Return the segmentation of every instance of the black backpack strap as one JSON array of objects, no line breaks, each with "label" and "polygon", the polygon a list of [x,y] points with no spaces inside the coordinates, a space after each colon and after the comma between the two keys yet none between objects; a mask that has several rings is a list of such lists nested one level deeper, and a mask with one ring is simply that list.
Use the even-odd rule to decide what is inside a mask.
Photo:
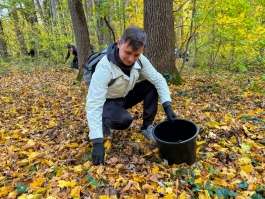
[{"label": "black backpack strap", "polygon": [[143,66],[142,63],[140,59],[137,60],[137,61],[141,68],[142,70]]},{"label": "black backpack strap", "polygon": [[108,87],[109,87],[114,83],[116,79],[111,79],[109,83],[108,82]]}]

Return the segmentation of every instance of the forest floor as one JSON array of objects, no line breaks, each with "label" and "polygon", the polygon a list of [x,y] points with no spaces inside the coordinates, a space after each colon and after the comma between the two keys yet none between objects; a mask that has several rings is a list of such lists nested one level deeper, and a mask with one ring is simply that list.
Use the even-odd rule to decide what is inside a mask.
[{"label": "forest floor", "polygon": [[[201,128],[197,138],[196,161],[193,165],[181,164],[167,165],[160,157],[159,150],[155,144],[146,141],[140,133],[139,128],[141,124],[142,109],[140,104],[129,110],[134,118],[132,125],[126,130],[113,132],[113,138],[105,138],[106,156],[105,165],[93,166],[90,155],[93,145],[88,138],[88,128],[85,113],[85,108],[87,89],[84,82],[76,82],[76,71],[69,68],[52,68],[44,70],[33,70],[29,72],[19,70],[0,75],[0,194],[0,198],[36,199],[41,198],[54,199],[81,198],[85,199],[96,198],[104,199],[113,198],[163,198],[167,199],[176,198],[182,199],[189,198],[208,199],[213,198],[260,199],[265,198],[265,73],[223,73],[203,75],[183,75],[184,83],[180,86],[170,86],[173,103],[173,107],[179,118],[183,118],[193,121]],[[166,119],[160,103],[154,125]]]}]

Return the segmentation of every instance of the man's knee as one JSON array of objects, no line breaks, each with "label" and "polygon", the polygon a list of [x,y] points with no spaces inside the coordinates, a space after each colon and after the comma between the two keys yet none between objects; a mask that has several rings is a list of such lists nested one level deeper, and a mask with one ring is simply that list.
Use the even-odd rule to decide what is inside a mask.
[{"label": "man's knee", "polygon": [[112,119],[113,126],[115,126],[115,128],[113,129],[119,130],[123,130],[128,128],[132,122],[133,120],[132,116],[129,113],[127,114],[122,115],[120,119],[118,120]]},{"label": "man's knee", "polygon": [[126,115],[123,119],[123,129],[127,129],[131,124],[133,120],[132,116],[130,114],[126,114]]}]

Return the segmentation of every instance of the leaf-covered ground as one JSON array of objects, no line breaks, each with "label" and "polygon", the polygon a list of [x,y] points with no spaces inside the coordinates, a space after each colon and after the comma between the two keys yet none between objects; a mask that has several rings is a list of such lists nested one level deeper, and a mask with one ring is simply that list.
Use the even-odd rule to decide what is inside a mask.
[{"label": "leaf-covered ground", "polygon": [[[0,198],[36,199],[41,198],[54,199],[81,198],[85,199],[94,198],[167,198],[193,198],[206,199],[215,198],[260,199],[265,197],[265,99],[264,94],[265,76],[260,73],[204,75],[183,76],[186,82],[180,86],[170,86],[173,100],[173,108],[180,118],[185,118],[196,122],[200,127],[200,132],[197,138],[197,161],[191,166],[184,164],[170,166],[161,161],[157,147],[152,143],[148,143],[139,132],[142,111],[140,105],[131,109],[134,121],[129,129],[122,131],[115,131],[112,139],[106,138],[105,147],[107,148],[105,165],[92,166],[90,153],[93,146],[87,136],[89,131],[85,115],[85,101],[87,90],[85,84],[75,81],[76,71],[69,69],[49,69],[30,73],[22,72],[16,72],[0,75],[0,147]],[[164,120],[165,116],[160,104],[155,124]]]}]

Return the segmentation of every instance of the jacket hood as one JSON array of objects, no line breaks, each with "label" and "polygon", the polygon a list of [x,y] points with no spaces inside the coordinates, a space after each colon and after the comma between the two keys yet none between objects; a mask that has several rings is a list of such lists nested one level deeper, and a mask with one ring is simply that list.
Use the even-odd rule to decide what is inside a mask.
[{"label": "jacket hood", "polygon": [[117,42],[110,44],[107,49],[107,57],[109,61],[110,61],[114,64],[118,66],[122,64],[122,63],[119,62],[118,57],[118,46]]}]

